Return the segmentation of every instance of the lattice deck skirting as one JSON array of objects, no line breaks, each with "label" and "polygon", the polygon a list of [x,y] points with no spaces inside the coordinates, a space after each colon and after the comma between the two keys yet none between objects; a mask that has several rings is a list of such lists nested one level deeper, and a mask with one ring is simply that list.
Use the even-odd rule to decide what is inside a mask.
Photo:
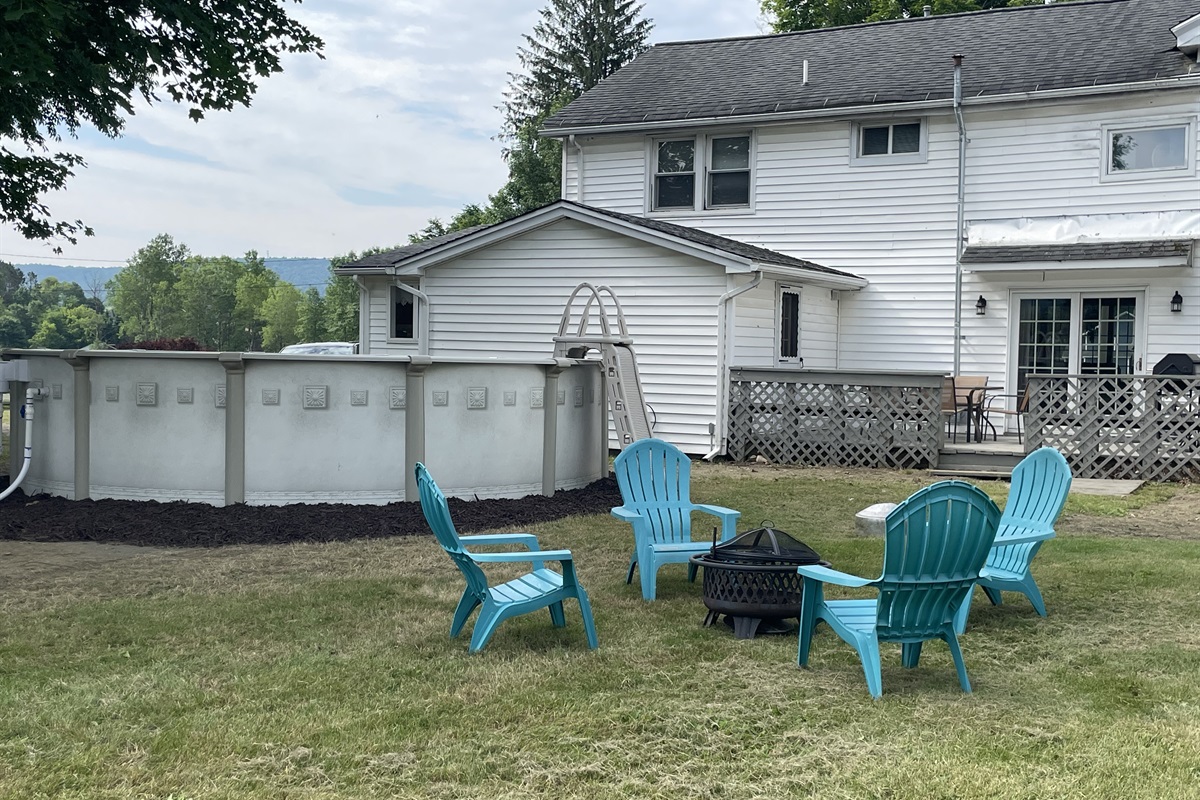
[{"label": "lattice deck skirting", "polygon": [[1120,376],[1029,376],[1028,446],[1035,447],[1046,445],[1057,448],[1067,459],[1076,478],[1161,481],[1200,480],[1200,377],[1124,375]]},{"label": "lattice deck skirting", "polygon": [[728,454],[736,460],[747,460],[759,454],[774,463],[788,464],[898,468],[934,468],[942,438],[941,375],[906,375],[734,369],[731,374],[729,413]]}]

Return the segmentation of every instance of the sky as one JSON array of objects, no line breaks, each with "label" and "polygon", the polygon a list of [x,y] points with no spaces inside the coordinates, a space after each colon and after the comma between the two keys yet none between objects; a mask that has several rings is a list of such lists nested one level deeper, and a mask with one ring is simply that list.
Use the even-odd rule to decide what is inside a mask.
[{"label": "sky", "polygon": [[[188,119],[185,108],[169,102],[139,106],[120,139],[113,140],[87,129],[63,145],[87,160],[64,190],[44,197],[56,219],[81,219],[96,232],[55,254],[51,244],[27,240],[0,224],[0,261],[88,266],[121,266],[157,234],[166,233],[201,256],[241,255],[252,249],[268,257],[328,257],[370,247],[403,244],[432,217],[447,219],[468,203],[484,203],[508,176],[495,137],[501,125],[499,106],[509,73],[519,69],[515,53],[537,21],[545,0],[307,0],[290,11],[325,41],[324,61],[310,55],[288,57],[283,72],[262,81],[250,107],[210,115],[197,124]],[[757,0],[644,0],[644,15],[655,22],[650,43],[760,34],[765,31]]]}]

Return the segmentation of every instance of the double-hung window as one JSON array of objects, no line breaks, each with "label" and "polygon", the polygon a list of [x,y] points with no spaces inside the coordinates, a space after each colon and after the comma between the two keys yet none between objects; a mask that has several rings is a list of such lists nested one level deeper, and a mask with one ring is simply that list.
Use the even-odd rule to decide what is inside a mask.
[{"label": "double-hung window", "polygon": [[654,140],[652,150],[653,166],[650,211],[694,211],[749,208],[751,204],[752,169],[751,138],[749,134],[702,136]]},{"label": "double-hung window", "polygon": [[927,132],[924,120],[905,120],[879,123],[860,123],[854,126],[851,163],[857,165],[918,163],[926,159]]},{"label": "double-hung window", "polygon": [[1105,161],[1103,175],[1107,180],[1131,180],[1160,177],[1174,177],[1190,175],[1195,171],[1194,152],[1194,121],[1181,122],[1137,125],[1110,125],[1103,128]]}]

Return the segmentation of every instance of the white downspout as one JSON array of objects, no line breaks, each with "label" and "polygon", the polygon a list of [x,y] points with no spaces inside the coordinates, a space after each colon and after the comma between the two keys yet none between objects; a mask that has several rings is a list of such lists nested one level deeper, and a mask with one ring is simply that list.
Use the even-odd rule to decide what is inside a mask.
[{"label": "white downspout", "polygon": [[370,354],[370,294],[363,279],[360,275],[354,275],[354,280],[359,290],[359,342],[358,353],[363,354]]},{"label": "white downspout", "polygon": [[584,172],[585,162],[584,149],[576,140],[575,134],[569,135],[569,143],[577,150],[577,171],[576,202],[584,204]]},{"label": "white downspout", "polygon": [[0,500],[5,499],[18,488],[26,476],[30,468],[33,450],[32,445],[32,424],[34,416],[34,410],[33,399],[49,395],[49,390],[42,388],[29,388],[26,392],[26,396],[24,408],[25,432],[24,441],[24,453],[22,466],[17,476],[0,495]]},{"label": "white downspout", "polygon": [[393,276],[395,286],[400,289],[414,296],[420,303],[417,319],[419,340],[418,345],[418,354],[423,355],[428,355],[429,349],[429,297],[421,291],[405,283],[398,276]]},{"label": "white downspout", "polygon": [[965,166],[967,137],[962,108],[962,68],[963,56],[957,53],[953,56],[954,66],[954,106],[959,138],[957,198],[954,318],[953,374],[958,375],[961,371],[962,343],[962,305],[963,279],[962,256],[964,248],[963,240],[965,227]]},{"label": "white downspout", "polygon": [[762,271],[755,271],[753,279],[744,285],[731,289],[722,295],[718,301],[718,317],[717,414],[714,448],[702,458],[710,461],[725,450],[728,431],[728,391],[729,331],[732,327],[733,306],[731,302],[734,298],[759,286],[762,280]]}]

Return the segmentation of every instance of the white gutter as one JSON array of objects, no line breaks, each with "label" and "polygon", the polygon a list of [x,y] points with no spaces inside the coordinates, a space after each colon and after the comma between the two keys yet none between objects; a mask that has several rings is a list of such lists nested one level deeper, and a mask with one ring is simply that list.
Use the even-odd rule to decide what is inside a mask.
[{"label": "white gutter", "polygon": [[962,260],[964,249],[965,211],[965,176],[967,135],[962,110],[962,68],[963,56],[958,54],[953,56],[954,68],[954,107],[958,133],[958,160],[957,189],[954,317],[953,375],[961,375],[963,269]]},{"label": "white gutter", "polygon": [[24,453],[22,466],[17,476],[0,495],[0,500],[5,499],[18,488],[28,473],[31,463],[33,450],[32,443],[32,425],[34,417],[34,399],[49,395],[49,390],[42,388],[27,388],[23,415],[25,420]]},{"label": "white gutter", "polygon": [[727,440],[728,428],[728,391],[729,331],[732,327],[733,308],[732,299],[759,286],[763,276],[762,271],[755,271],[751,281],[724,293],[718,300],[718,358],[717,415],[714,436],[715,446],[703,458],[710,461],[717,455],[724,452]]},{"label": "white gutter", "polygon": [[[926,101],[886,103],[740,115],[735,114],[681,119],[669,119],[641,122],[616,123],[540,130],[538,135],[547,137],[624,132],[671,130],[717,126],[784,124],[798,120],[831,118],[955,108],[952,98]],[[1140,82],[1028,91],[963,99],[963,105],[967,106],[1024,103],[1034,100],[1053,100],[1082,97],[1178,89],[1195,89],[1200,83],[1200,71],[1192,74]]]}]

